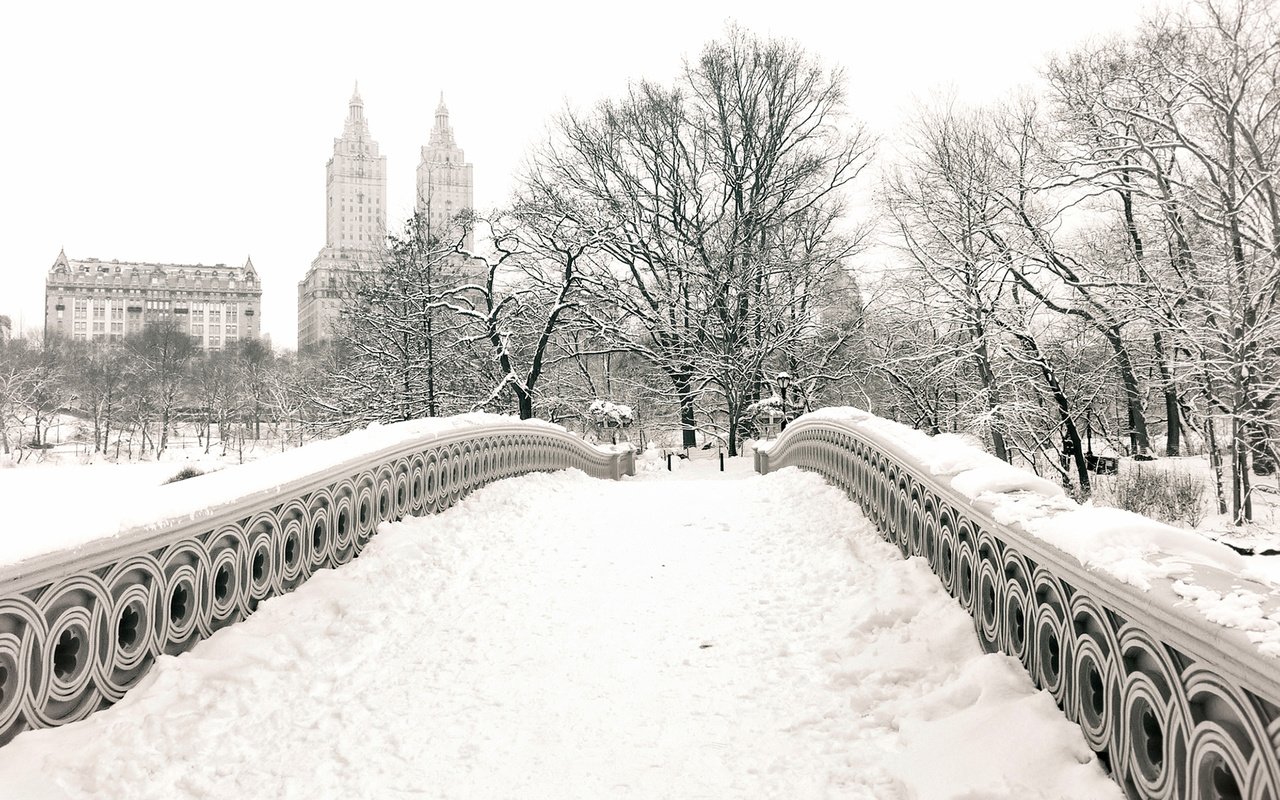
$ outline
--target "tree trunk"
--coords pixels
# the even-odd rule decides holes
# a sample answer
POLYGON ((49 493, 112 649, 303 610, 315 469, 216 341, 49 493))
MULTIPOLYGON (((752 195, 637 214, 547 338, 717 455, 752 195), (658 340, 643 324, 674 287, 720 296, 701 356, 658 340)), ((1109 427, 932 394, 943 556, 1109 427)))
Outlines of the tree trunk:
MULTIPOLYGON (((433 418, 437 416, 437 409, 435 391, 435 367, 432 314, 429 308, 426 317, 426 338, 427 360, 426 366, 427 400, 427 416, 433 418)), ((430 292, 430 286, 427 291, 430 292)))
POLYGON ((1082 497, 1087 498, 1091 493, 1091 484, 1088 471, 1078 430, 1073 421, 1065 412, 1065 397, 1060 397, 1055 392, 1055 399, 1058 403, 1066 431, 1067 440, 1073 450, 1072 454, 1074 463, 1081 486, 1082 497))
POLYGON ((1218 447, 1214 422, 1211 414, 1206 414, 1204 423, 1205 427, 1205 433, 1209 449, 1210 462, 1214 477, 1215 494, 1219 514, 1226 514, 1228 510, 1223 487, 1223 474, 1221 458, 1218 447))
POLYGON ((697 447, 696 430, 695 399, 692 389, 692 379, 690 374, 685 371, 671 375, 679 403, 682 434, 682 447, 687 448, 697 447))
POLYGON ((521 391, 516 392, 518 402, 519 416, 520 420, 525 420, 533 418, 533 398, 531 394, 521 391))
POLYGON ((1000 397, 994 374, 990 366, 989 354, 984 338, 979 330, 978 335, 978 370, 986 396, 988 409, 991 417, 991 433, 994 452, 997 458, 1009 463, 1010 457, 1000 424, 999 415, 1000 397))
POLYGON ((1112 347, 1125 395, 1127 408, 1127 426, 1130 439, 1131 454, 1137 455, 1149 451, 1149 437, 1138 384, 1127 349, 1124 343, 1118 326, 1113 325, 1103 331, 1112 347))
POLYGON ((1238 415, 1233 415, 1231 452, 1232 456, 1232 504, 1233 518, 1236 525, 1241 525, 1252 520, 1251 478, 1249 460, 1250 445, 1247 439, 1247 426, 1238 415))
POLYGON ((1172 457, 1180 456, 1181 411, 1176 389, 1169 363, 1166 359, 1165 348, 1162 334, 1158 331, 1153 333, 1153 344, 1160 376, 1165 405, 1166 423, 1166 442, 1165 455, 1172 457))

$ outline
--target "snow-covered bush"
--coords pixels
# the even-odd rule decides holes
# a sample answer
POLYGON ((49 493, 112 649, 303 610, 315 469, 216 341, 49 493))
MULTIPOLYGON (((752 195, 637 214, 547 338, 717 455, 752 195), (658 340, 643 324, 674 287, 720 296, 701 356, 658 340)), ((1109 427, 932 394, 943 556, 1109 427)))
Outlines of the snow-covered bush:
POLYGON ((188 465, 184 467, 172 477, 164 482, 168 484, 180 481, 199 476, 204 474, 203 470, 197 467, 188 465))
POLYGON ((748 417, 760 417, 773 418, 780 417, 783 412, 783 407, 781 398, 775 394, 752 403, 747 406, 744 413, 748 417))
POLYGON ((1093 498, 1095 504, 1116 507, 1172 524, 1182 523, 1194 528, 1205 518, 1206 485, 1202 479, 1191 473, 1166 470, 1136 464, 1129 468, 1122 468, 1119 474, 1108 479, 1099 477, 1095 479, 1093 498))
POLYGON ((588 411, 588 415, 594 425, 604 428, 623 428, 631 426, 634 421, 634 410, 629 406, 602 400, 596 400, 591 403, 588 411))

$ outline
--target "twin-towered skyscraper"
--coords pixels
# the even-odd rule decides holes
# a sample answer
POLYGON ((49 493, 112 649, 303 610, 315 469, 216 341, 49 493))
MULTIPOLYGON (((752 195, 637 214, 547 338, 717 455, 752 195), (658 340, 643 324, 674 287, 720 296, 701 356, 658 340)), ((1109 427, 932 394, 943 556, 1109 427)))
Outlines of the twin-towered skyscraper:
MULTIPOLYGON (((334 153, 326 167, 326 242, 298 287, 298 348, 311 347, 330 337, 342 304, 344 283, 354 271, 376 267, 381 256, 387 233, 386 160, 371 136, 357 85, 351 98, 342 137, 334 139, 334 153)), ((436 110, 434 124, 427 145, 421 148, 421 160, 417 170, 416 209, 424 215, 430 235, 444 239, 461 233, 454 220, 460 212, 473 208, 473 168, 456 142, 442 94, 436 110)), ((474 245, 472 234, 467 233, 464 244, 470 250, 474 245)))

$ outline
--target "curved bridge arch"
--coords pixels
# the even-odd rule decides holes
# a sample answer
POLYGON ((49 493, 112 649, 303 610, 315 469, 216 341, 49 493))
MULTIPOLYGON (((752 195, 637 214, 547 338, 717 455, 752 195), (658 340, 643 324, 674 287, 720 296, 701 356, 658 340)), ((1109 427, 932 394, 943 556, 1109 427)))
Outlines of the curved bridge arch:
POLYGON ((115 702, 143 677, 159 655, 180 653, 218 629, 246 618, 265 599, 294 590, 317 570, 339 566, 358 556, 381 522, 442 511, 476 489, 498 479, 534 472, 577 468, 596 478, 616 479, 635 470, 631 451, 594 447, 556 426, 538 422, 490 421, 458 425, 446 419, 439 429, 359 453, 274 487, 216 506, 197 520, 172 518, 77 548, 0 567, 0 746, 22 731, 73 722, 115 702))
MULTIPOLYGON (((1156 582, 1146 593, 1083 565, 1076 558, 1019 526, 996 521, 992 501, 967 497, 951 485, 951 474, 939 475, 885 429, 885 422, 853 408, 800 417, 775 441, 756 449, 756 471, 763 474, 790 466, 815 472, 845 491, 905 557, 924 557, 949 593, 974 617, 975 633, 984 650, 1009 654, 1023 664, 1036 686, 1049 691, 1130 797, 1158 800, 1280 800, 1280 659, 1263 653, 1243 632, 1211 622, 1176 595, 1170 581, 1156 582)), ((1249 586, 1249 581, 1206 565, 1192 565, 1190 580, 1213 587, 1249 586)), ((1251 588, 1264 598, 1271 618, 1280 620, 1280 593, 1256 583, 1251 588)))

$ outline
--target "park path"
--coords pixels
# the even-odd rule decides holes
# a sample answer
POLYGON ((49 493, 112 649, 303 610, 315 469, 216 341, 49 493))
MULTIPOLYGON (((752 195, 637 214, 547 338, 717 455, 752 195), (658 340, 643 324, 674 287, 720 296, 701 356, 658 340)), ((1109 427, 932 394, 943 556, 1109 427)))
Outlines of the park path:
POLYGON ((296 592, 267 602, 249 619, 217 634, 182 656, 162 658, 144 682, 115 707, 65 728, 24 734, 0 751, 0 797, 859 798, 956 797, 1118 797, 1075 729, 1009 658, 979 653, 968 617, 943 593, 923 562, 901 560, 843 496, 813 475, 787 470, 765 477, 749 475, 736 458, 729 473, 714 472, 714 462, 686 464, 669 474, 650 461, 637 479, 600 482, 575 472, 526 476, 485 487, 446 513, 385 526, 358 560, 318 574, 296 592))

